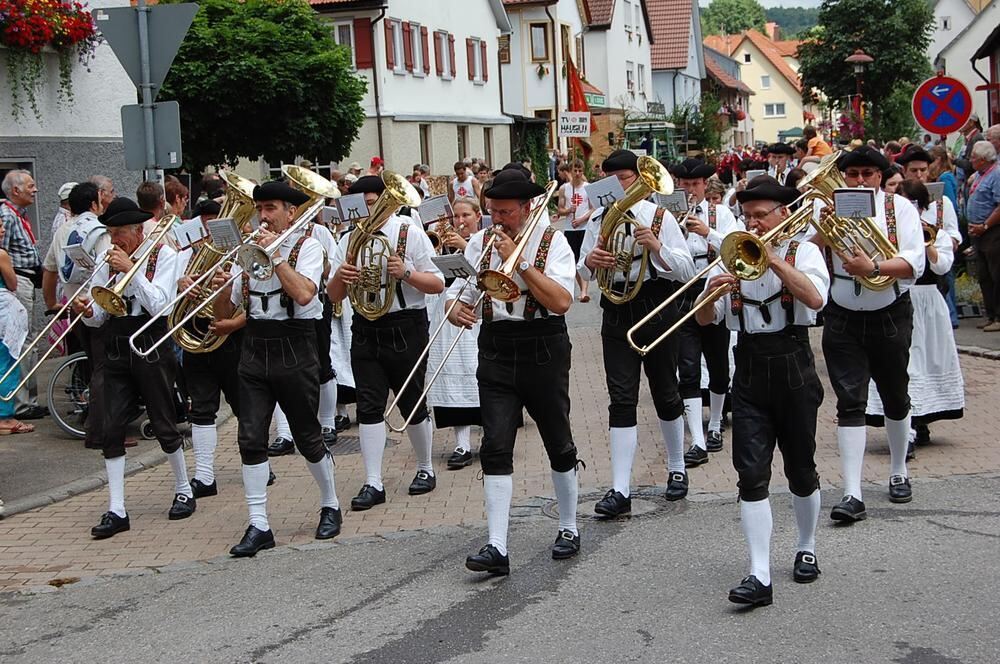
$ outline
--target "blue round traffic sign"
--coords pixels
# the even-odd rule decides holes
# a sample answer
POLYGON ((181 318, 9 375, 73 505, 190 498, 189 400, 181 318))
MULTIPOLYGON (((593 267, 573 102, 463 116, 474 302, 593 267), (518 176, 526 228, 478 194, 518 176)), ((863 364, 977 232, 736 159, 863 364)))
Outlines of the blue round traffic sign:
POLYGON ((972 112, 972 98, 966 86, 956 79, 945 76, 937 76, 924 81, 915 91, 912 101, 912 109, 915 120, 922 129, 933 134, 942 135, 958 131, 966 123, 972 112))

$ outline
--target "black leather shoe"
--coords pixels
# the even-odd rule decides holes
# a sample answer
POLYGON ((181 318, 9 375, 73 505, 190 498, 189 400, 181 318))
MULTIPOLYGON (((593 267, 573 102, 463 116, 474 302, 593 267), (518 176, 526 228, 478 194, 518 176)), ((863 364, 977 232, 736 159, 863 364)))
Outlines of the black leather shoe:
POLYGON ((250 525, 239 543, 230 549, 230 555, 237 557, 252 557, 262 550, 274 548, 275 544, 272 530, 262 531, 251 525, 250 525))
POLYGON ((909 479, 901 475, 894 475, 889 478, 889 496, 890 502, 897 503, 909 503, 912 499, 912 491, 909 479))
POLYGON ((815 581, 821 572, 818 566, 816 557, 814 553, 803 551, 799 551, 796 555, 793 571, 794 582, 806 584, 815 581))
POLYGON ((351 511, 364 511, 369 509, 375 505, 385 503, 386 501, 386 495, 384 489, 375 489, 372 485, 365 484, 351 502, 351 511))
POLYGON ((684 455, 685 468, 689 468, 698 466, 708 462, 709 459, 707 451, 696 446, 692 445, 684 455))
POLYGON ((269 476, 267 484, 267 486, 271 486, 275 483, 277 478, 273 471, 269 471, 269 476))
POLYGON ((196 509, 196 501, 194 497, 190 497, 184 494, 176 494, 172 505, 168 513, 168 520, 178 520, 187 518, 193 515, 196 509))
POLYGON ((577 555, 580 550, 580 544, 581 540, 579 534, 574 534, 568 530, 559 530, 556 540, 552 547, 552 558, 556 560, 567 559, 577 555))
POLYGON ((471 451, 456 448, 447 461, 447 468, 450 470, 455 470, 463 468, 469 465, 473 462, 473 455, 471 451))
POLYGON ((594 509, 597 514, 609 517, 617 517, 629 515, 631 511, 631 498, 625 496, 614 489, 609 489, 602 499, 596 503, 594 509))
POLYGON ((755 576, 751 575, 744 578, 739 585, 730 590, 728 598, 730 602, 747 605, 755 606, 765 606, 773 604, 773 591, 771 585, 764 586, 755 576))
POLYGON ((295 441, 279 436, 268 446, 267 453, 269 457, 273 457, 285 455, 293 453, 295 449, 294 442, 295 441))
POLYGON ((683 472, 672 471, 668 475, 668 480, 666 490, 664 496, 666 500, 671 501, 679 500, 685 498, 688 492, 689 482, 687 474, 683 472))
POLYGON ((46 407, 38 405, 32 405, 15 415, 16 419, 23 420, 34 420, 41 419, 49 415, 49 409, 46 407))
POLYGON ((418 471, 410 485, 408 491, 409 495, 420 495, 428 493, 432 491, 436 488, 436 477, 425 471, 418 471))
POLYGON ((485 572, 496 575, 508 575, 510 572, 510 564, 508 555, 503 555, 492 545, 488 544, 480 549, 479 553, 468 556, 466 560, 466 568, 472 571, 485 572))
POLYGON ((342 513, 340 509, 336 509, 329 507, 322 507, 320 520, 316 530, 315 538, 323 540, 333 538, 340 534, 342 522, 342 513))
POLYGON ((328 449, 337 443, 338 437, 335 427, 322 427, 321 433, 323 442, 328 449))
POLYGON ((194 498, 200 498, 214 496, 218 494, 217 482, 215 480, 210 484, 206 484, 195 478, 190 482, 194 498))
POLYGON ((917 424, 914 428, 916 433, 915 444, 919 446, 927 445, 931 443, 929 428, 926 424, 917 424))
POLYGON ((116 513, 109 511, 102 515, 99 525, 92 528, 91 534, 94 539, 104 539, 109 538, 118 533, 130 530, 130 520, 127 514, 123 517, 118 516, 116 513))
POLYGON ((336 432, 345 431, 351 427, 351 422, 349 416, 336 416, 334 422, 334 427, 336 432))
POLYGON ((867 518, 865 504, 852 496, 844 496, 842 500, 832 508, 830 518, 835 521, 850 523, 856 522, 867 518))
POLYGON ((715 453, 723 450, 723 443, 721 431, 717 431, 709 430, 706 439, 706 452, 715 453))

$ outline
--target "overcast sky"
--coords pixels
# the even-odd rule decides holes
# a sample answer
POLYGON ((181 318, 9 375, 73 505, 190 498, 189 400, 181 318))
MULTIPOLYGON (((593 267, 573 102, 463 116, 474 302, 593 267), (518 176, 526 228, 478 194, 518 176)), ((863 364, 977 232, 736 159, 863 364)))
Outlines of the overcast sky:
MULTIPOLYGON (((819 7, 822 0, 759 0, 764 7, 775 7, 779 6, 786 7, 819 7)), ((710 0, 699 0, 700 6, 705 7, 709 4, 710 0)))

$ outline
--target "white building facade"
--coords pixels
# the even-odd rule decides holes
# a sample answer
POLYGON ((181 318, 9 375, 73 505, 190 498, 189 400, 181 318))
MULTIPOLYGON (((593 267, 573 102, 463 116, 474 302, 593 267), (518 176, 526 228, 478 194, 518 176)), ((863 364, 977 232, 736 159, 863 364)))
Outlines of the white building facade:
POLYGON ((700 24, 700 15, 697 0, 647 0, 655 39, 652 49, 652 99, 655 103, 654 109, 659 113, 669 115, 678 107, 699 107, 703 82, 706 76, 700 24))

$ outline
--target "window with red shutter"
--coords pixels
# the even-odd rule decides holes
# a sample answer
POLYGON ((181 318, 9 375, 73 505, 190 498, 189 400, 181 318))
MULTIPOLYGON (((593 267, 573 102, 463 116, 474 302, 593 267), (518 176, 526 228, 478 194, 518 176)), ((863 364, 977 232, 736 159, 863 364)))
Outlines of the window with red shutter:
POLYGON ((449 53, 449 61, 450 67, 449 74, 452 79, 457 75, 456 60, 455 39, 454 34, 448 33, 449 53))
POLYGON ((412 40, 412 30, 410 22, 402 23, 403 51, 403 58, 406 70, 412 72, 414 68, 413 63, 412 40))
POLYGON ((423 70, 425 74, 429 74, 430 72, 429 44, 428 43, 428 29, 422 25, 420 28, 420 34, 422 57, 423 70))
POLYGON ((374 58, 371 29, 371 20, 367 18, 354 19, 354 29, 355 51, 356 67, 359 69, 369 69, 373 67, 374 62, 374 58))
POLYGON ((476 49, 475 40, 466 37, 467 64, 468 74, 468 78, 470 81, 475 80, 475 61, 476 49))
POLYGON ((434 42, 435 60, 436 72, 438 76, 442 76, 444 69, 443 52, 442 54, 443 47, 442 40, 443 42, 444 33, 438 31, 434 33, 434 42))
POLYGON ((392 71, 395 67, 394 52, 393 22, 387 19, 384 23, 386 59, 387 68, 392 71))
POLYGON ((481 81, 485 82, 488 81, 487 50, 487 45, 485 40, 481 40, 479 43, 480 47, 480 53, 482 73, 481 81))

